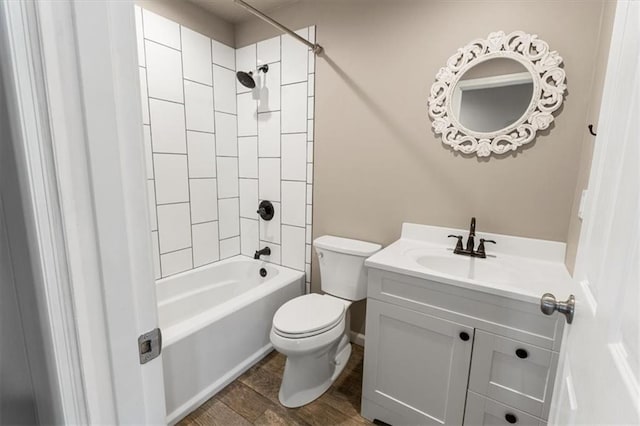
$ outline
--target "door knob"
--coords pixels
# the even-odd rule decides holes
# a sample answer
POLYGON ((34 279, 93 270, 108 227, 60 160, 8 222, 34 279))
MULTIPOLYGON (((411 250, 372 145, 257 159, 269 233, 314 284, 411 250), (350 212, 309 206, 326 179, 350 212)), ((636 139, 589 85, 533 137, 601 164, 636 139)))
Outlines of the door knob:
POLYGON ((541 298, 540 303, 540 307, 542 312, 546 315, 551 315, 555 311, 556 311, 565 315, 567 323, 571 324, 573 320, 575 309, 575 299, 574 295, 570 295, 567 301, 562 301, 558 302, 553 294, 549 293, 545 293, 541 298))

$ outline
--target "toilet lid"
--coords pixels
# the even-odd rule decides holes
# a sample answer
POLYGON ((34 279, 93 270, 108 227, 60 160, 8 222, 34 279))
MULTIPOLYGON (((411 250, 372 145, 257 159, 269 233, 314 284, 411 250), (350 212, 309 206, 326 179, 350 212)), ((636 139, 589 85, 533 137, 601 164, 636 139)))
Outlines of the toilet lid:
POLYGON ((345 312, 345 304, 338 299, 328 296, 312 293, 292 299, 280 307, 275 314, 273 320, 273 326, 279 334, 292 335, 310 335, 317 334, 325 330, 333 327, 342 320, 345 312))

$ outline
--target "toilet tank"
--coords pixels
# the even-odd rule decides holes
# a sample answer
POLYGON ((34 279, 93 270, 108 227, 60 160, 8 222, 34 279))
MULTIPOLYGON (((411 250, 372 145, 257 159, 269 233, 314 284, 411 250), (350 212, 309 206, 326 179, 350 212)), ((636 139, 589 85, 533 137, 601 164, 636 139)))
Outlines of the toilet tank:
POLYGON ((367 290, 367 276, 363 261, 381 249, 381 245, 373 243, 332 236, 322 236, 314 240, 314 246, 319 260, 321 279, 321 287, 324 292, 344 299, 355 301, 365 299, 367 290))

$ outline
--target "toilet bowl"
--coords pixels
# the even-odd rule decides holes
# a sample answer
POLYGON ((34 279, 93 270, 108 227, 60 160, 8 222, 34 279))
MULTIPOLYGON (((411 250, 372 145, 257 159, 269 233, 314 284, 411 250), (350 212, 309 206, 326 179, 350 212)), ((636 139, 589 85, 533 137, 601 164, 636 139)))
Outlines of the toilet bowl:
POLYGON ((380 245, 371 243, 323 235, 314 241, 314 246, 318 255, 323 289, 327 294, 312 293, 292 299, 280 307, 274 316, 270 337, 273 347, 287 357, 282 382, 279 393, 279 399, 283 406, 292 408, 308 404, 323 394, 343 371, 351 354, 351 345, 348 338, 349 324, 349 308, 353 301, 366 298, 366 271, 364 267, 364 260, 380 249, 380 245))
POLYGON ((314 400, 328 389, 344 368, 351 352, 351 347, 346 337, 347 309, 351 303, 328 295, 310 294, 291 300, 280 308, 274 317, 270 338, 275 349, 287 356, 282 384, 279 393, 279 400, 285 407, 299 407, 314 400))

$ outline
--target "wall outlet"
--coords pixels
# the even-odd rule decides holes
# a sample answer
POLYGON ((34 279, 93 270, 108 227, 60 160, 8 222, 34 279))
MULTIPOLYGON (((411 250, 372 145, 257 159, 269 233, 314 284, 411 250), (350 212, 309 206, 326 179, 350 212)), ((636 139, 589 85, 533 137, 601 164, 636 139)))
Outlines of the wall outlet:
POLYGON ((579 219, 582 220, 584 219, 584 210, 586 205, 588 193, 588 189, 586 189, 582 191, 581 198, 579 206, 578 215, 579 219))

